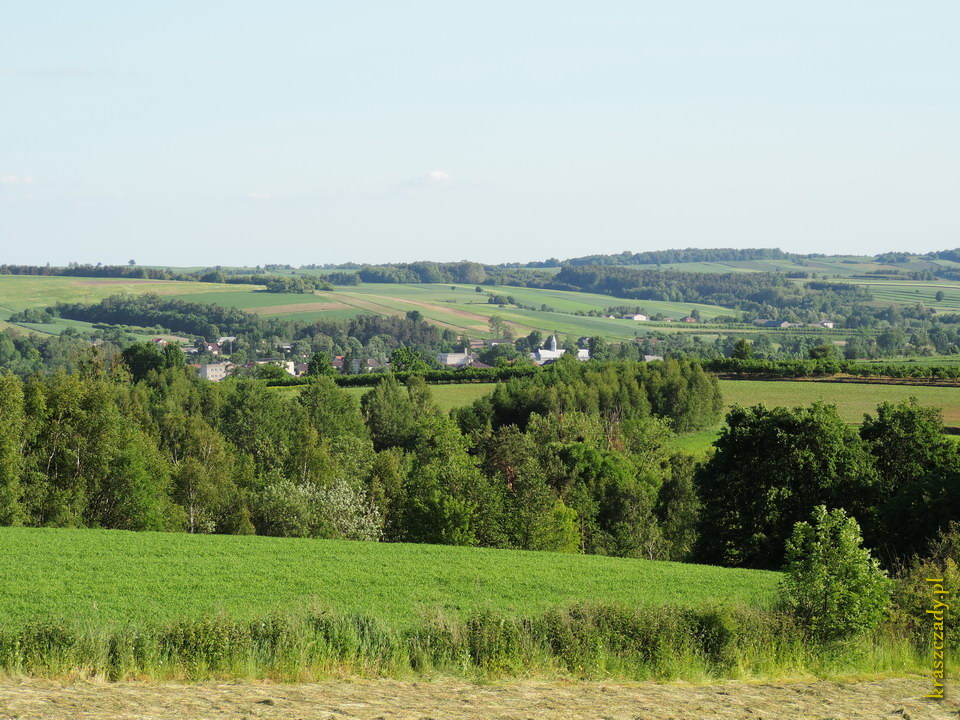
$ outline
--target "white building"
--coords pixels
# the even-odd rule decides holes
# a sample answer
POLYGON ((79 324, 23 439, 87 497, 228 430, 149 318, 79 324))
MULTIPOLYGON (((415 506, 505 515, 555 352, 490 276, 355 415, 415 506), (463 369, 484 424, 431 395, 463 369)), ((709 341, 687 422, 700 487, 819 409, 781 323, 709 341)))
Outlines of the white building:
POLYGON ((466 352, 460 353, 441 353, 437 355, 438 362, 443 365, 453 367, 458 367, 466 365, 473 359, 470 353, 466 352))
POLYGON ((199 366, 199 373, 201 378, 215 382, 218 382, 228 376, 228 369, 234 365, 230 362, 224 362, 220 363, 216 363, 204 364, 199 366))
MULTIPOLYGON (((531 358, 536 364, 541 365, 546 362, 558 360, 566 351, 565 349, 558 349, 556 335, 551 335, 547 349, 543 348, 531 353, 531 358)), ((577 358, 582 361, 589 360, 590 357, 588 349, 581 349, 577 351, 577 358)))
POLYGON ((649 320, 648 316, 641 314, 629 314, 621 316, 624 319, 631 320, 640 322, 644 322, 649 320))

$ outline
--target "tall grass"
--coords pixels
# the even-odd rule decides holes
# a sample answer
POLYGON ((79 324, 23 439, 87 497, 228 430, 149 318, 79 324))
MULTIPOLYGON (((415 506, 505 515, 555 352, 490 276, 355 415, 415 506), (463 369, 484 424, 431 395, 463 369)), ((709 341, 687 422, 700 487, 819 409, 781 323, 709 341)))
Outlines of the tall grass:
POLYGON ((828 648, 811 645, 787 616, 747 607, 720 608, 632 607, 617 605, 580 605, 516 619, 490 611, 479 611, 463 618, 436 613, 411 626, 390 625, 366 615, 336 615, 328 612, 267 616, 253 621, 235 621, 224 615, 185 620, 150 628, 101 629, 45 620, 0 630, 0 672, 46 676, 81 675, 111 679, 199 680, 218 678, 270 678, 299 682, 348 675, 406 677, 442 674, 472 677, 546 677, 699 680, 726 678, 923 671, 926 657, 909 640, 886 630, 858 643, 828 648))

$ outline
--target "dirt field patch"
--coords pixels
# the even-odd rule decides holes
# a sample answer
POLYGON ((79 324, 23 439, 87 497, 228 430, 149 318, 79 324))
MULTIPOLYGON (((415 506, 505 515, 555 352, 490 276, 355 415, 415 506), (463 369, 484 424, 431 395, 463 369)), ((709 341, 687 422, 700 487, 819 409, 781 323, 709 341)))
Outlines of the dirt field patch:
MULTIPOLYGON (((406 311, 388 306, 369 299, 361 299, 358 294, 343 293, 344 301, 348 305, 382 315, 386 315, 401 316, 405 315, 406 311)), ((430 323, 439 327, 456 331, 462 332, 466 326, 460 326, 434 319, 430 319, 430 323)), ((363 298, 375 298, 385 300, 417 305, 407 300, 402 300, 391 298, 386 296, 368 295, 363 298)), ((447 312, 449 311, 445 308, 436 308, 447 312)))
POLYGON ((582 718, 689 720, 702 718, 767 720, 888 718, 894 720, 956 717, 959 705, 954 699, 939 703, 923 699, 929 683, 926 677, 843 683, 826 681, 771 684, 735 682, 700 685, 685 683, 592 683, 524 682, 474 684, 462 681, 406 682, 387 680, 328 681, 316 684, 277 684, 262 682, 179 684, 77 682, 30 679, 0 679, 0 718, 50 720, 113 718, 163 720, 198 720, 232 718, 355 720, 525 719, 582 718))
POLYGON ((342 309, 349 306, 339 302, 318 302, 314 303, 295 303, 289 304, 246 308, 246 311, 260 315, 274 315, 342 309))

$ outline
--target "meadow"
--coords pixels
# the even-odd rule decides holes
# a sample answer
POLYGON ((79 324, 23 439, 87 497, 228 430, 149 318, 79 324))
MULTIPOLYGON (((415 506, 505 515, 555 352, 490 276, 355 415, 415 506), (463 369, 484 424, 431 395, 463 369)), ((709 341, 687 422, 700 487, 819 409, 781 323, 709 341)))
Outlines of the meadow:
MULTIPOLYGON (((818 401, 836 405, 841 418, 851 425, 861 425, 865 414, 876 415, 876 407, 885 401, 895 403, 915 398, 923 405, 942 409, 945 427, 960 427, 960 387, 946 387, 812 381, 719 380, 726 408, 736 404, 751 406, 762 402, 769 407, 782 406, 790 407, 803 406, 818 401)), ((724 423, 720 423, 712 428, 678 436, 675 442, 678 450, 694 454, 702 454, 708 451, 719 436, 724 423)))
POLYGON ((93 278, 56 276, 0 275, 0 313, 10 313, 31 308, 43 308, 54 305, 58 302, 73 303, 81 302, 92 303, 118 293, 140 294, 149 292, 164 295, 193 295, 222 291, 224 286, 220 284, 192 282, 151 280, 137 280, 121 278, 93 278))
POLYGON ((346 676, 433 677, 554 677, 606 679, 694 679, 846 674, 853 672, 916 671, 921 660, 910 642, 889 628, 829 654, 806 642, 789 617, 774 610, 779 573, 607 557, 443 546, 93 530, 2 528, 0 532, 0 672, 25 675, 151 680, 266 677, 287 682, 346 676))
MULTIPOLYGON (((923 405, 942 409, 945 426, 952 428, 960 427, 960 387, 814 381, 724 380, 719 382, 727 410, 734 404, 748 406, 764 403, 769 407, 782 406, 793 407, 806 405, 818 401, 837 405, 838 413, 849 424, 860 425, 865 414, 876 415, 876 407, 884 401, 896 403, 914 397, 923 405)), ((446 411, 469 404, 493 391, 495 383, 478 383, 474 384, 430 385, 432 399, 441 409, 446 411)), ((706 452, 718 438, 724 424, 720 423, 713 427, 677 436, 674 441, 677 450, 698 455, 706 452)), ((287 387, 274 389, 288 397, 296 397, 301 387, 287 387)), ((358 399, 370 389, 365 387, 345 388, 358 399)))
POLYGON ((365 614, 393 624, 408 625, 436 610, 459 618, 484 609, 516 617, 581 602, 662 605, 692 607, 708 601, 764 607, 773 602, 778 573, 597 556, 445 546, 217 535, 0 527, 0 627, 49 616, 97 626, 148 625, 220 614, 242 621, 270 614, 318 610, 365 614))
MULTIPOLYGON (((942 409, 945 425, 949 427, 960 427, 960 388, 956 387, 815 381, 759 380, 723 380, 719 381, 726 408, 738 404, 747 406, 763 403, 770 407, 779 406, 796 407, 817 401, 836 404, 841 417, 848 423, 860 424, 867 413, 875 415, 877 406, 884 401, 897 402, 914 397, 922 404, 942 409)), ((495 383, 478 383, 455 385, 430 385, 432 399, 444 410, 464 406, 493 391, 495 383)), ((359 398, 370 388, 353 387, 346 390, 359 398)), ((291 397, 298 393, 299 387, 275 389, 291 397)), ((715 433, 712 429, 703 433, 715 433)))

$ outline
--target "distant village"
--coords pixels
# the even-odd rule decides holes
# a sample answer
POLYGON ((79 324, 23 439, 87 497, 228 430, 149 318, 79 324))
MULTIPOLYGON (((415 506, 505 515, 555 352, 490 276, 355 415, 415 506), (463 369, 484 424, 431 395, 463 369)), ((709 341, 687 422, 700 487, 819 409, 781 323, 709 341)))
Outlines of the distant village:
MULTIPOLYGON (((181 346, 187 355, 224 356, 223 361, 191 364, 201 378, 216 382, 243 370, 255 370, 258 366, 269 365, 277 366, 294 378, 308 373, 308 364, 288 359, 292 346, 288 343, 281 343, 278 347, 281 357, 240 364, 228 360, 237 337, 225 336, 214 342, 202 342, 193 347, 181 346)), ((487 368, 492 366, 479 360, 479 351, 502 344, 514 344, 508 337, 482 340, 473 340, 459 352, 438 353, 434 356, 439 365, 450 369, 487 368)), ((390 361, 382 362, 373 358, 359 359, 336 355, 331 358, 331 368, 339 373, 354 374, 391 371, 390 361)), ((566 353, 567 349, 558 346, 557 336, 553 333, 542 346, 528 355, 534 365, 543 366, 556 361, 566 353)), ((757 319, 752 323, 759 327, 784 329, 800 327, 834 328, 835 322, 795 323, 779 320, 757 319)), ((589 338, 585 336, 578 338, 576 352, 578 361, 590 360, 589 338)), ((629 313, 618 316, 608 315, 608 319, 621 319, 636 322, 648 322, 652 319, 643 313, 629 313)), ((692 324, 700 322, 696 312, 673 322, 692 324)), ((663 359, 661 355, 643 355, 643 359, 648 362, 663 359)), ((154 338, 152 342, 159 345, 165 345, 169 342, 162 338, 154 338)))

